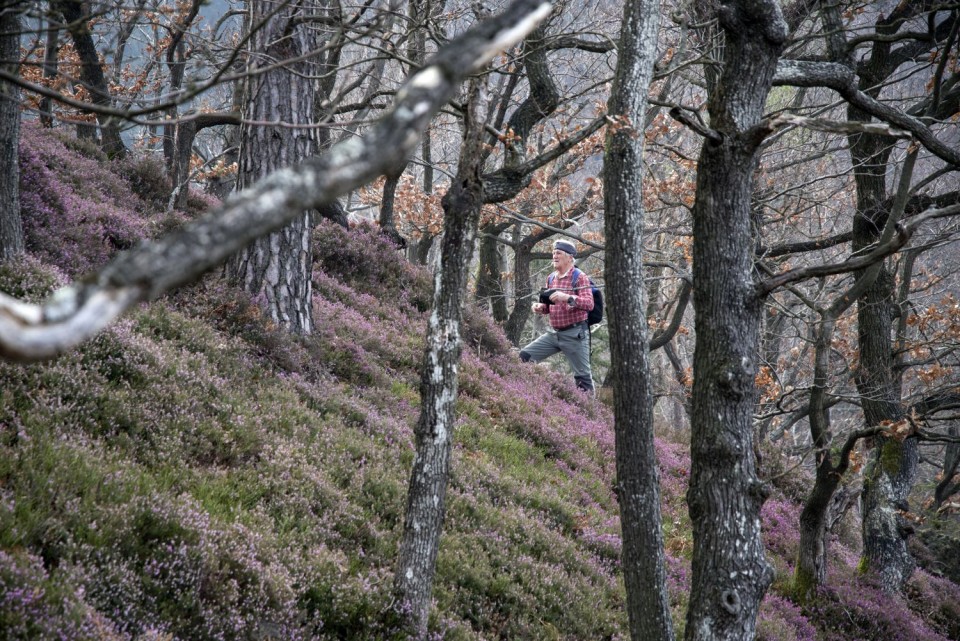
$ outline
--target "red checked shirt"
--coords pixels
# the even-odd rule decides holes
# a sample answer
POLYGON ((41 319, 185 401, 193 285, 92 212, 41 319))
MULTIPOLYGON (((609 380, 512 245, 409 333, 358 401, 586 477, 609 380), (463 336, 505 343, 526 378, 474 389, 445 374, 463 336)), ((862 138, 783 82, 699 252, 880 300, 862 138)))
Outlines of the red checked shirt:
POLYGON ((573 275, 576 268, 572 268, 562 279, 554 271, 552 281, 548 278, 548 287, 555 288, 576 298, 572 307, 566 303, 550 305, 549 312, 551 326, 555 329, 568 327, 573 324, 586 321, 589 311, 593 309, 594 303, 593 296, 591 291, 589 278, 581 270, 579 279, 576 285, 578 289, 574 290, 573 275))

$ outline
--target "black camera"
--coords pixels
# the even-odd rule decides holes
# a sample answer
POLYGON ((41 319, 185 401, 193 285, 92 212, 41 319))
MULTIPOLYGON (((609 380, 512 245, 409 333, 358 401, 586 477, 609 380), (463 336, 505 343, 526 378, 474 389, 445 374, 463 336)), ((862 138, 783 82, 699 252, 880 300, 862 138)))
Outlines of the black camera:
POLYGON ((545 288, 540 290, 539 297, 539 301, 540 303, 548 306, 552 304, 550 298, 551 295, 559 289, 556 288, 545 288))

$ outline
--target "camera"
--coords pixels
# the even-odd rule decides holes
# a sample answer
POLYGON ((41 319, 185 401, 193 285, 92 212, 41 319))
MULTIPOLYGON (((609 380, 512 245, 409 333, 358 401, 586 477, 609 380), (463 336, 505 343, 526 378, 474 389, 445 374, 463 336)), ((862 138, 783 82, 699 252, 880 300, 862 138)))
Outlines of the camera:
POLYGON ((545 288, 540 290, 539 297, 539 303, 549 306, 552 304, 550 298, 551 295, 559 289, 555 288, 551 288, 547 289, 545 288))

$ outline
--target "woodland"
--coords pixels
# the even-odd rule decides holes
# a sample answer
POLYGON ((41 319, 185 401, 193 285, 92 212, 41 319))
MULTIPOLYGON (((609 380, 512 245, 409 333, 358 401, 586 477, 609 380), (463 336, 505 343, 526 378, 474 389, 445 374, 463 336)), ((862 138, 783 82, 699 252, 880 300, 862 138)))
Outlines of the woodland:
POLYGON ((331 0, 1 0, 0 28, 0 639, 530 639, 735 640, 960 639, 960 385, 953 378, 960 319, 957 237, 960 208, 960 3, 945 1, 698 0, 475 3, 417 0, 347 4, 331 0), (529 308, 548 275, 551 242, 561 238, 577 243, 579 267, 603 290, 607 316, 590 334, 597 397, 576 391, 562 361, 521 365, 516 349, 547 329, 529 308))

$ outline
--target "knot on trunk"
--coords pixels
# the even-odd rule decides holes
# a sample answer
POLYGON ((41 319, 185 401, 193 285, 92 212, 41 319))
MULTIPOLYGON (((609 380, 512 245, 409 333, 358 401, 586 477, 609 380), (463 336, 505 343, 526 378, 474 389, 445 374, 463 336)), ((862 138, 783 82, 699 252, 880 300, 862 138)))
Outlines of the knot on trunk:
POLYGON ((742 399, 753 390, 754 382, 754 370, 752 360, 747 357, 742 357, 739 363, 731 361, 727 362, 721 370, 718 379, 718 386, 722 391, 738 400, 742 399))
POLYGON ((726 611, 733 615, 737 615, 741 608, 741 600, 738 593, 732 590, 724 590, 721 594, 721 605, 726 611))

